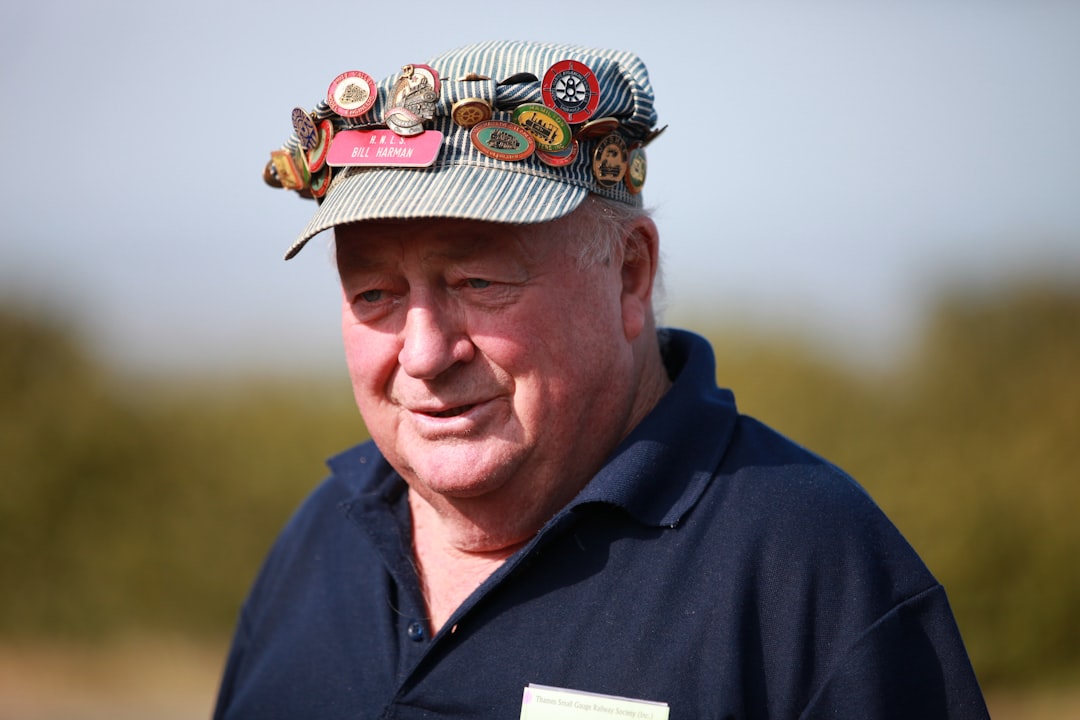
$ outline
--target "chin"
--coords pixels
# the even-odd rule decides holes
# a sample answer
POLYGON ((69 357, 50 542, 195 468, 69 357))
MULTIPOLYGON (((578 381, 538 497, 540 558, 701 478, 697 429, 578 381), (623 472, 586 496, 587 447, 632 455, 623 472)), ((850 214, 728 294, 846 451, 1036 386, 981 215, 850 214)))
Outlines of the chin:
POLYGON ((503 489, 515 472, 507 468, 513 467, 505 463, 466 458, 440 458, 441 452, 426 453, 419 462, 409 464, 416 481, 430 492, 451 499, 472 499, 495 493, 503 489))

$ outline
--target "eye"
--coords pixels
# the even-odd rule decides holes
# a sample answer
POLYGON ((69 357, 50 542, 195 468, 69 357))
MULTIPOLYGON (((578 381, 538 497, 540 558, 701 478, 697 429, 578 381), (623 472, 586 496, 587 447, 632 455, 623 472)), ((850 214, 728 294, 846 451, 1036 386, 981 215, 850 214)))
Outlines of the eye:
POLYGON ((379 301, 383 298, 383 290, 368 290, 359 294, 358 298, 367 303, 375 303, 379 301))
POLYGON ((479 278, 470 278, 465 281, 468 286, 473 289, 484 289, 491 286, 491 281, 479 278))

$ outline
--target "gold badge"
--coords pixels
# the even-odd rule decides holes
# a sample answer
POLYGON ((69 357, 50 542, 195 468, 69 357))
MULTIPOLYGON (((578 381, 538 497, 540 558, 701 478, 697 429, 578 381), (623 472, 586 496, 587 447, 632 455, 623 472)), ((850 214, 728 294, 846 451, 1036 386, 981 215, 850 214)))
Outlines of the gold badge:
POLYGON ((465 129, 469 129, 478 124, 491 119, 493 113, 490 104, 485 100, 478 98, 465 98, 454 103, 452 110, 452 118, 457 125, 465 129))
POLYGON ((595 179, 602 187, 611 188, 622 182, 626 174, 628 163, 628 153, 626 144, 622 136, 616 133, 611 133, 600 140, 593 153, 592 168, 595 179))
POLYGON ((301 191, 307 188, 310 181, 310 176, 306 162, 286 149, 271 151, 271 159, 279 181, 284 188, 301 191))

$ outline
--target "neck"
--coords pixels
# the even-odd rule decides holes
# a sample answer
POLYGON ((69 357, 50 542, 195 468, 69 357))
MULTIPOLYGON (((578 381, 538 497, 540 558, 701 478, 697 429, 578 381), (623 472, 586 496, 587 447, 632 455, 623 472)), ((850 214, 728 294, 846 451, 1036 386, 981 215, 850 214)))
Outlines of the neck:
POLYGON ((414 554, 433 633, 439 630, 461 603, 509 557, 523 545, 524 541, 506 543, 494 538, 472 538, 470 542, 463 543, 459 532, 429 503, 414 491, 409 492, 409 500, 412 517, 414 554))

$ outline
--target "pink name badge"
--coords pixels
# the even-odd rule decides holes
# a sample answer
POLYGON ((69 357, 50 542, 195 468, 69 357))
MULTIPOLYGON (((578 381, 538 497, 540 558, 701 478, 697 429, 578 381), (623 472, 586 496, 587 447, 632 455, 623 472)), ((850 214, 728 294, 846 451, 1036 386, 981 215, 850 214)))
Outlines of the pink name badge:
POLYGON ((418 135, 407 137, 401 136, 388 129, 340 131, 334 136, 328 152, 327 164, 334 166, 427 167, 434 163, 442 146, 443 134, 438 131, 428 130, 418 135))

